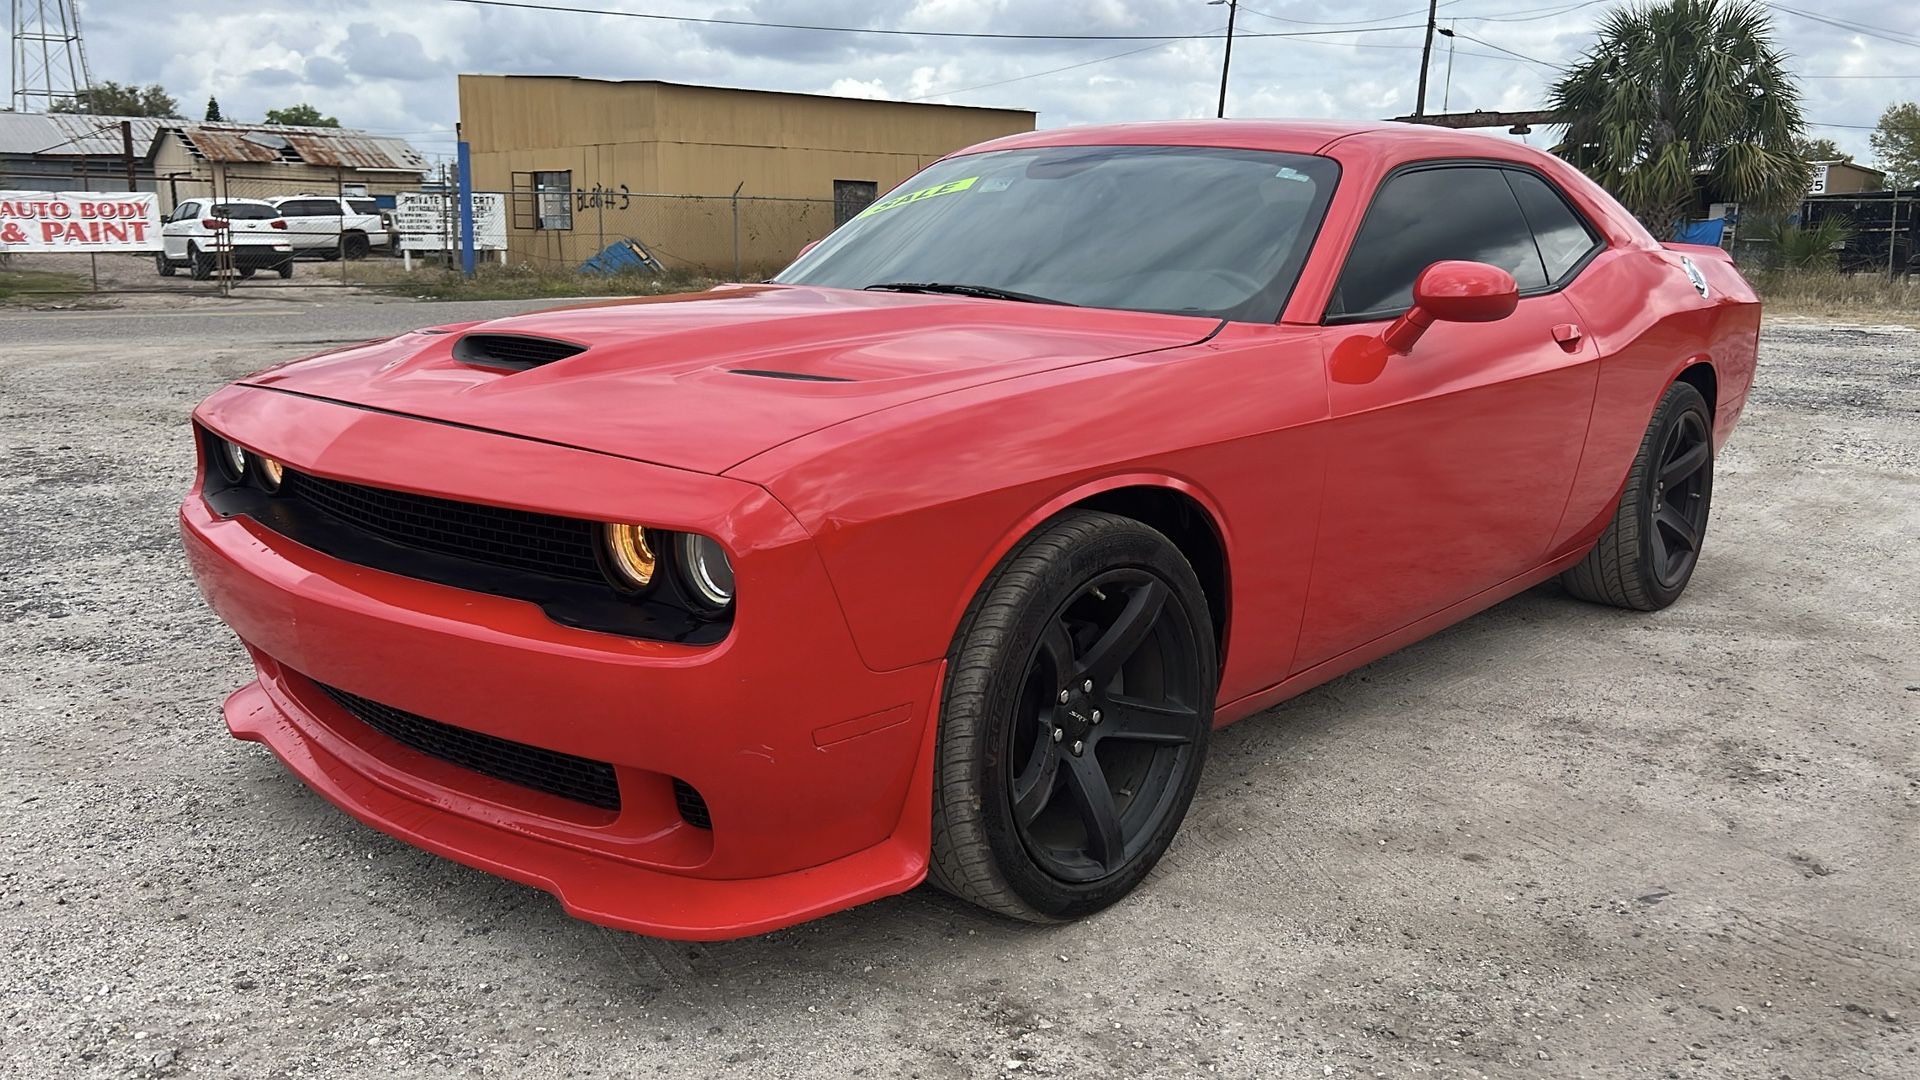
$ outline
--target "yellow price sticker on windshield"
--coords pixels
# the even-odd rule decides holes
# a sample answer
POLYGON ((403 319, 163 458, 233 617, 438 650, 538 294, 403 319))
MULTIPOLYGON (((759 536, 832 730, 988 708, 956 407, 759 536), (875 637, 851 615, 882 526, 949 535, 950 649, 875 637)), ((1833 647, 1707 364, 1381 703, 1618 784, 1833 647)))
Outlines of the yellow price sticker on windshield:
POLYGON ((856 217, 861 218, 934 197, 955 193, 969 189, 980 179, 977 175, 889 197, 868 207, 856 217))

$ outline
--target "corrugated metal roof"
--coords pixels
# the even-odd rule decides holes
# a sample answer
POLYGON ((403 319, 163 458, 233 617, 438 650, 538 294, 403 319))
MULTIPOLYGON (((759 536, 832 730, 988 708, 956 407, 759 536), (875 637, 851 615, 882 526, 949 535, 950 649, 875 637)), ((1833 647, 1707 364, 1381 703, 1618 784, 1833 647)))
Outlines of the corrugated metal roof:
POLYGON ((100 156, 121 157, 124 150, 119 124, 124 120, 132 122, 134 154, 143 157, 160 127, 180 121, 140 117, 0 112, 0 153, 25 155, 100 156))
POLYGON ((223 124, 174 124, 169 125, 200 157, 219 163, 256 163, 295 162, 324 167, 411 172, 423 172, 428 164, 405 139, 378 136, 352 129, 341 128, 223 124))

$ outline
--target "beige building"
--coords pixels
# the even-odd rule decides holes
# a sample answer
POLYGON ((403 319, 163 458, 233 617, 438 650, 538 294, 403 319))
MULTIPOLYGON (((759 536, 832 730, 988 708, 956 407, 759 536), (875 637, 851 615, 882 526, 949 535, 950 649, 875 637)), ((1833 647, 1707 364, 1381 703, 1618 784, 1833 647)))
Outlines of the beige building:
POLYGON ((1883 190, 1885 181, 1884 172, 1846 160, 1813 163, 1808 195, 1844 194, 1883 190))
POLYGON ((355 129, 254 124, 163 122, 154 132, 146 156, 164 214, 177 201, 197 197, 269 198, 306 192, 335 193, 343 189, 374 196, 419 190, 427 163, 405 139, 372 135, 355 129))
POLYGON ((618 240, 636 239, 668 267, 699 267, 725 272, 774 268, 928 163, 957 148, 1034 128, 1034 112, 858 99, 641 81, 609 81, 550 76, 460 75, 461 135, 470 145, 474 189, 508 194, 510 261, 555 266, 576 266, 618 240))

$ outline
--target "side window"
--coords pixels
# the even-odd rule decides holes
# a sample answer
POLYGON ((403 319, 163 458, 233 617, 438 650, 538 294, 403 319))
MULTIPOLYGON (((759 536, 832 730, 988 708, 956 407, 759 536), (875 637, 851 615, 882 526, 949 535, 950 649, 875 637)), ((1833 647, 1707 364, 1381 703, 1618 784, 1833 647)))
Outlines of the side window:
POLYGON ((187 201, 177 205, 169 219, 172 223, 190 220, 199 216, 199 204, 195 201, 187 201))
POLYGON ((1391 178, 1376 196, 1358 232, 1329 306, 1328 317, 1393 317, 1410 307, 1414 280, 1428 265, 1441 260, 1470 260, 1508 269, 1522 291, 1544 288, 1549 282, 1528 224, 1502 170, 1493 167, 1451 166, 1405 172, 1391 178))
POLYGON ((1532 229, 1549 281, 1557 282, 1584 259, 1597 245, 1597 239, 1587 224, 1548 183, 1531 173, 1508 170, 1506 176, 1532 229))

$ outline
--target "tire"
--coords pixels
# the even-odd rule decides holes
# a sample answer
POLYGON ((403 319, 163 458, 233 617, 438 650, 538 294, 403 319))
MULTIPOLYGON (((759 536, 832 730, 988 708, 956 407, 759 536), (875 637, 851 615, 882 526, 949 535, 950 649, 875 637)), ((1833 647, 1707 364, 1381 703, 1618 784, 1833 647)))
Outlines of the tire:
POLYGON ((343 249, 345 259, 355 261, 365 259, 371 250, 370 243, 366 235, 362 233, 349 233, 344 236, 343 249))
POLYGON ((276 272, 281 279, 291 279, 294 275, 294 262, 290 255, 286 260, 277 265, 276 272))
POLYGON ((957 897, 1011 918, 1047 924, 1090 914, 1120 899, 1143 879, 1164 852, 1187 812, 1204 764, 1218 675, 1207 599, 1191 566, 1167 538, 1142 522, 1084 509, 1062 513, 1045 523, 1004 558, 967 609, 951 648, 938 732, 929 882, 957 897))
POLYGON ((239 278, 244 280, 252 278, 256 271, 256 267, 239 267, 236 272, 239 278))
POLYGON ((1586 559, 1561 575, 1563 586, 1578 599, 1641 611, 1661 610, 1679 598, 1696 567, 1709 516, 1713 469, 1712 416, 1704 397, 1691 384, 1676 382, 1662 395, 1635 458, 1613 518, 1586 559))
POLYGON ((196 280, 207 280, 211 279, 216 268, 215 257, 198 249, 196 245, 189 243, 187 252, 191 279, 196 280))
POLYGON ((175 264, 166 257, 165 253, 162 251, 155 254, 156 269, 159 275, 165 277, 175 276, 176 272, 175 264))

